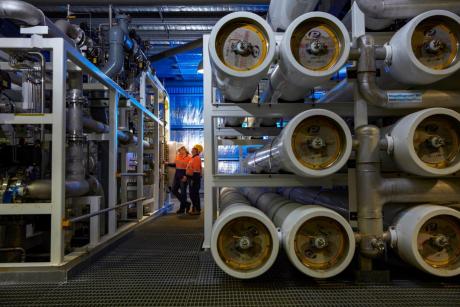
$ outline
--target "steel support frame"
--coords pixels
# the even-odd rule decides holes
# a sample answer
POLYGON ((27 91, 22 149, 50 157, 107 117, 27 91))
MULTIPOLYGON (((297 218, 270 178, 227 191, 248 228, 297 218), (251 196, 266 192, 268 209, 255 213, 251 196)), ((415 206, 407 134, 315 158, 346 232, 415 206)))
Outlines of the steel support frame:
MULTIPOLYGON (((296 175, 283 175, 279 174, 263 175, 248 174, 240 175, 222 175, 217 173, 218 159, 218 147, 223 141, 218 137, 227 136, 254 136, 271 135, 276 136, 281 129, 264 127, 256 128, 223 128, 218 126, 218 118, 227 117, 285 118, 291 118, 303 111, 314 108, 325 108, 345 116, 354 116, 352 103, 317 105, 298 103, 262 104, 247 103, 243 104, 225 103, 217 103, 216 98, 216 90, 213 85, 214 83, 208 48, 203 48, 204 86, 204 138, 205 142, 204 151, 204 235, 203 249, 210 249, 212 227, 218 211, 217 196, 220 187, 294 187, 311 185, 316 186, 326 186, 347 185, 348 179, 347 174, 336 174, 323 179, 311 178, 303 178, 296 175)), ((209 35, 203 35, 204 46, 208 46, 209 35)), ((255 139, 255 145, 261 142, 255 139)))
MULTIPOLYGON (((65 107, 67 70, 78 66, 101 84, 97 89, 104 85, 109 91, 109 131, 108 135, 109 147, 108 190, 108 207, 115 207, 118 202, 118 193, 116 176, 118 163, 117 159, 118 147, 117 133, 118 123, 118 104, 120 96, 128 99, 141 115, 138 123, 141 127, 137 135, 139 140, 136 152, 141 153, 138 157, 143 158, 143 125, 145 116, 154 121, 157 127, 163 126, 163 122, 145 106, 145 100, 140 102, 128 93, 83 56, 73 47, 62 38, 44 38, 39 35, 33 35, 28 38, 1 38, 0 43, 0 50, 51 50, 51 64, 46 64, 52 68, 52 113, 42 114, 30 114, 26 116, 19 114, 0 114, 0 124, 28 124, 51 125, 52 129, 51 139, 52 143, 51 153, 53 158, 51 169, 52 190, 50 203, 40 203, 0 204, 0 215, 34 215, 51 215, 50 262, 0 263, 0 268, 39 267, 60 266, 65 264, 63 219, 65 219, 65 163, 66 117, 65 107)), ((108 234, 102 238, 99 237, 99 228, 100 216, 94 217, 90 219, 92 233, 90 235, 90 246, 93 247, 117 235, 117 214, 115 209, 108 213, 108 234)), ((156 77, 149 73, 144 75, 158 91, 166 91, 156 77)), ((88 201, 91 205, 91 211, 98 211, 100 206, 100 197, 98 201, 88 201)), ((139 202, 137 216, 139 220, 143 217, 142 202, 139 202)), ((143 195, 143 182, 137 186, 138 195, 143 195)), ((159 138, 156 138, 157 143, 155 147, 159 148, 159 138)), ((142 160, 139 165, 143 165, 142 160)))

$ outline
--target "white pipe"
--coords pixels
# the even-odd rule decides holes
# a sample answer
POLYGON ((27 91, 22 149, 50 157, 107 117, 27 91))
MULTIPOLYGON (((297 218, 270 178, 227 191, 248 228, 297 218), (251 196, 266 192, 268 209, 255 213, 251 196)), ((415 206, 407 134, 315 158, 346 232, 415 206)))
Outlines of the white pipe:
POLYGON ((437 9, 441 9, 451 11, 455 13, 460 13, 460 2, 457 0, 442 0, 438 1, 428 0, 355 0, 366 15, 376 18, 401 19, 410 18, 427 11, 437 9))
POLYGON ((263 274, 272 266, 277 257, 279 249, 279 238, 277 229, 271 221, 263 212, 251 206, 250 202, 240 193, 236 189, 230 188, 222 188, 220 195, 220 203, 221 211, 220 215, 214 223, 211 236, 211 251, 213 258, 218 266, 225 272, 231 276, 241 279, 247 279, 254 278, 263 274))
POLYGON ((459 46, 460 40, 460 17, 453 13, 441 10, 433 10, 419 15, 411 20, 393 36, 389 43, 391 50, 391 59, 388 66, 389 72, 393 78, 404 84, 421 85, 430 84, 445 78, 451 75, 460 69, 460 50, 459 46))
POLYGON ((352 138, 350 130, 344 120, 336 114, 328 110, 316 109, 312 109, 301 113, 291 120, 288 124, 275 139, 258 151, 248 156, 244 162, 245 166, 251 171, 256 172, 274 172, 285 171, 292 172, 300 176, 309 177, 322 177, 330 175, 340 170, 347 162, 352 150, 352 138))
POLYGON ((409 115, 399 120, 393 127, 387 128, 386 134, 389 136, 393 159, 400 168, 405 171, 416 175, 434 177, 450 175, 460 170, 460 114, 449 109, 441 108, 430 108, 409 115))
POLYGON ((287 1, 285 0, 273 0, 270 2, 269 11, 267 16, 267 20, 272 27, 274 31, 282 31, 286 30, 292 21, 301 15, 315 10, 320 0, 291 0, 287 1))
POLYGON ((292 264, 303 273, 314 278, 330 278, 340 273, 347 268, 353 258, 355 250, 355 239, 353 231, 349 223, 337 213, 329 209, 318 206, 304 205, 291 201, 277 194, 262 192, 258 189, 246 188, 242 192, 249 197, 260 194, 254 205, 268 215, 273 221, 275 225, 281 229, 282 244, 292 264))
POLYGON ((345 65, 348 60, 350 49, 350 40, 348 32, 342 22, 332 15, 324 12, 312 12, 303 15, 294 20, 288 28, 285 33, 279 48, 280 56, 279 64, 271 75, 270 80, 270 88, 272 100, 280 99, 290 101, 303 100, 312 89, 328 79, 345 65))
POLYGON ((448 277, 460 275, 460 212, 451 208, 441 206, 427 205, 420 205, 403 212, 397 219, 394 227, 391 232, 391 238, 393 246, 397 249, 398 254, 408 263, 428 273, 442 277, 448 277))
POLYGON ((255 14, 247 12, 238 12, 227 15, 218 21, 211 33, 208 47, 212 66, 217 86, 226 100, 238 102, 250 100, 254 95, 260 80, 267 75, 270 66, 274 59, 276 46, 275 36, 268 23, 259 16, 255 14))

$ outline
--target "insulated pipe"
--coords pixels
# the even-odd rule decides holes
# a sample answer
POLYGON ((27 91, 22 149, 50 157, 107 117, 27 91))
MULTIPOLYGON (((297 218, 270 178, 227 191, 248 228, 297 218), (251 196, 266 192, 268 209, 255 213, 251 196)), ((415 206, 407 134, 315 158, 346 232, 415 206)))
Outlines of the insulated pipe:
POLYGON ((267 271, 273 264, 277 257, 279 249, 279 243, 278 232, 276 228, 266 215, 259 210, 251 206, 250 202, 240 193, 236 189, 230 188, 222 188, 220 194, 220 206, 221 210, 220 215, 214 223, 211 236, 211 253, 217 265, 226 273, 236 278, 245 279, 253 278, 261 275, 267 271))
POLYGON ((358 65, 357 81, 359 92, 369 105, 390 109, 419 109, 442 106, 445 107, 460 107, 460 92, 456 91, 437 91, 433 90, 413 91, 398 90, 396 91, 386 91, 379 88, 376 79, 377 72, 375 60, 375 44, 374 39, 370 36, 366 35, 358 38, 358 43, 360 51, 360 55, 358 65))
POLYGON ((43 25, 46 23, 44 14, 41 10, 30 4, 26 2, 22 1, 15 1, 5 0, 0 2, 0 18, 12 19, 20 21, 28 25, 33 26, 43 25))
POLYGON ((350 40, 348 32, 342 22, 332 15, 322 12, 312 12, 300 16, 291 23, 284 35, 279 48, 280 58, 278 65, 270 76, 270 84, 271 100, 276 101, 280 99, 288 101, 292 101, 303 100, 312 89, 328 79, 345 65, 348 60, 350 49, 350 40))
POLYGON ((85 46, 92 47, 93 43, 92 39, 85 35, 87 34, 77 25, 73 24, 71 24, 68 20, 62 19, 55 22, 56 27, 59 29, 69 37, 74 40, 75 44, 79 47, 85 46))
POLYGON ((282 0, 272 0, 270 2, 269 11, 267 16, 267 20, 270 25, 274 31, 281 32, 287 29, 291 22, 302 14, 314 11, 320 1, 318 0, 292 0, 288 1, 282 0))
POLYGON ((67 98, 67 125, 66 129, 67 137, 66 173, 66 179, 77 182, 85 180, 85 161, 84 152, 83 152, 85 140, 83 132, 83 104, 86 103, 86 99, 83 95, 82 91, 78 89, 73 89, 69 91, 67 98))
MULTIPOLYGON (((152 7, 150 6, 173 5, 184 5, 184 0, 133 0, 129 2, 129 5, 136 6, 145 6, 152 7)), ((79 0, 78 5, 119 5, 126 6, 127 2, 124 0, 79 0)), ((62 5, 62 1, 58 0, 31 0, 30 2, 35 4, 44 5, 51 5, 53 4, 62 5)), ((218 2, 210 0, 193 0, 188 4, 197 5, 214 5, 218 4, 218 2)), ((225 0, 225 4, 248 4, 248 0, 225 0)), ((259 4, 268 4, 271 0, 251 0, 250 3, 259 4)))
POLYGON ((412 174, 423 176, 436 177, 450 175, 460 170, 460 114, 449 109, 441 108, 432 108, 416 112, 405 117, 399 120, 393 127, 387 128, 387 138, 391 139, 392 149, 392 156, 397 165, 403 170, 412 174))
POLYGON ((113 26, 109 31, 109 41, 110 45, 109 50, 109 59, 105 66, 101 69, 104 74, 111 78, 120 72, 123 67, 124 61, 124 51, 123 47, 124 39, 124 34, 121 28, 117 26, 113 26))
POLYGON ((423 271, 441 277, 450 277, 460 275, 460 212, 451 208, 431 205, 421 205, 409 209, 401 214, 396 220, 394 228, 391 231, 391 239, 393 245, 402 259, 423 271))
POLYGON ((319 109, 312 109, 301 113, 292 119, 279 135, 268 144, 261 149, 250 155, 245 159, 244 164, 250 171, 257 172, 274 172, 285 171, 292 172, 300 176, 309 177, 322 177, 330 175, 340 170, 347 162, 351 153, 352 147, 352 140, 351 133, 347 125, 343 119, 331 111, 319 109))
POLYGON ((388 19, 403 19, 410 18, 430 10, 440 9, 454 12, 455 13, 460 14, 460 3, 456 0, 444 0, 440 1, 424 0, 355 0, 358 4, 361 10, 367 15, 371 17, 381 19, 381 18, 388 19))
POLYGON ((276 46, 275 36, 268 23, 259 16, 255 14, 247 12, 235 12, 227 15, 218 21, 211 32, 209 43, 209 52, 217 87, 218 87, 225 100, 239 102, 251 100, 255 93, 260 80, 267 75, 270 66, 274 59, 276 46))
POLYGON ((9 0, 2 0, 0 3, 0 18, 4 18, 9 19, 16 20, 26 24, 30 26, 47 26, 49 31, 48 30, 48 35, 52 37, 59 37, 63 38, 69 42, 73 43, 73 41, 62 32, 59 28, 55 26, 53 22, 48 19, 41 10, 34 6, 28 3, 23 1, 9 0))
MULTIPOLYGON (((263 193, 254 205, 268 215, 273 221, 275 225, 281 229, 282 239, 282 244, 292 264, 303 273, 314 278, 330 278, 340 273, 347 268, 353 258, 355 249, 355 238, 351 226, 344 218, 334 211, 318 206, 299 204, 273 193, 263 193)), ((258 189, 244 188, 243 195, 254 195, 259 194, 258 189)))
MULTIPOLYGON (((83 115, 83 127, 88 130, 92 132, 99 133, 109 133, 109 126, 101 122, 95 120, 87 115, 83 115)), ((130 133, 125 131, 117 130, 117 137, 119 142, 124 145, 127 145, 131 143, 137 144, 138 139, 130 133)), ((147 141, 143 139, 144 149, 149 147, 152 145, 147 141)))

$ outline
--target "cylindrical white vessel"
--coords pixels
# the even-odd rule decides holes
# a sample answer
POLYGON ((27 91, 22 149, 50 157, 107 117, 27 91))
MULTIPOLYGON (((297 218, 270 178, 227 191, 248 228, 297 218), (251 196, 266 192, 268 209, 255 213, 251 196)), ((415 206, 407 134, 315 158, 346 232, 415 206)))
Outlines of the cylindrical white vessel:
POLYGON ((280 56, 279 64, 271 75, 270 80, 270 90, 273 98, 289 101, 293 101, 304 99, 311 89, 329 79, 334 74, 344 66, 348 59, 350 48, 350 41, 349 34, 342 22, 332 15, 324 12, 310 12, 299 17, 293 21, 286 31, 279 48, 280 56))
POLYGON ((347 162, 351 153, 352 147, 352 136, 349 128, 343 119, 336 114, 330 111, 321 109, 311 109, 303 112, 293 118, 275 139, 258 151, 248 156, 244 162, 246 167, 253 172, 268 172, 275 173, 281 171, 288 171, 304 177, 322 177, 330 175, 340 170, 347 162))
POLYGON ((389 44, 391 47, 391 62, 388 68, 392 77, 402 83, 417 85, 421 85, 433 83, 449 76, 460 69, 460 17, 453 13, 443 10, 432 10, 419 15, 411 20, 394 35, 389 44))
POLYGON ((398 252, 402 259, 423 271, 441 277, 448 277, 455 276, 460 274, 460 212, 451 208, 432 205, 422 205, 411 208, 403 213, 397 218, 393 234, 396 234, 396 247, 398 252))
POLYGON ((263 274, 272 266, 277 257, 279 249, 279 236, 276 228, 270 219, 261 211, 251 206, 250 202, 240 193, 236 190, 232 188, 222 188, 220 197, 221 213, 213 226, 211 238, 211 252, 214 260, 221 269, 228 274, 236 278, 245 279, 254 278, 263 274))
POLYGON ((399 120, 393 127, 389 128, 389 134, 393 140, 393 158, 399 168, 405 171, 416 175, 432 177, 450 175, 460 170, 460 114, 449 109, 441 108, 430 108, 409 115, 399 120))
POLYGON ((250 100, 254 95, 260 80, 265 77, 275 56, 276 44, 274 33, 266 21, 259 16, 255 14, 247 12, 236 12, 225 16, 217 22, 211 33, 209 43, 209 52, 215 78, 216 84, 226 101, 242 102, 250 100))
MULTIPOLYGON (((282 238, 282 244, 292 264, 303 273, 314 278, 330 278, 340 273, 347 268, 353 258, 355 250, 355 238, 350 224, 341 216, 332 210, 318 206, 303 205, 289 200, 277 194, 271 193, 265 193, 257 199, 256 207, 265 212, 281 230, 282 238)), ((257 194, 258 189, 243 189, 246 195, 253 195, 257 194)))
POLYGON ((271 0, 270 3, 268 15, 267 20, 275 31, 282 31, 286 30, 293 20, 299 16, 305 13, 313 11, 317 7, 319 0, 288 0, 290 1, 282 0, 271 0))

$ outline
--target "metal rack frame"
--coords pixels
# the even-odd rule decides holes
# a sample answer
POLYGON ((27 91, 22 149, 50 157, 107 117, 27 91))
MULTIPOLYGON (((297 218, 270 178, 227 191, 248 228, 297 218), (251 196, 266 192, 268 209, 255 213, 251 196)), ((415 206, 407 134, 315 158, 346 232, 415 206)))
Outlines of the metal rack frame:
MULTIPOLYGON (((52 129, 51 139, 52 143, 51 151, 53 159, 51 167, 52 193, 50 203, 32 203, 0 204, 0 215, 51 215, 51 231, 50 262, 0 263, 0 268, 49 267, 62 266, 72 260, 76 259, 79 255, 65 254, 64 247, 64 230, 63 225, 65 218, 65 164, 66 118, 65 106, 66 96, 66 72, 73 70, 82 70, 99 83, 94 89, 105 88, 109 94, 109 134, 97 136, 99 140, 109 140, 108 199, 108 205, 111 209, 108 213, 108 233, 103 237, 90 233, 91 240, 87 250, 108 241, 136 223, 117 229, 117 217, 116 213, 118 188, 116 176, 118 159, 117 155, 119 147, 117 138, 118 118, 118 103, 121 96, 127 99, 133 106, 139 110, 138 122, 139 128, 137 134, 139 141, 135 149, 139 159, 143 159, 143 150, 142 141, 144 137, 144 119, 147 118, 155 122, 156 135, 154 149, 156 171, 159 170, 160 144, 159 132, 164 123, 159 118, 159 93, 166 91, 157 78, 149 73, 144 73, 141 78, 140 101, 127 92, 83 56, 75 48, 62 38, 45 38, 34 33, 30 38, 1 38, 0 43, 0 50, 9 49, 34 50, 49 50, 51 54, 51 64, 46 66, 52 70, 52 113, 46 114, 0 114, 0 124, 26 124, 51 125, 52 129), (155 109, 153 113, 146 107, 147 93, 153 91, 155 96, 154 100, 155 109)), ((156 214, 162 211, 165 207, 157 186, 153 199, 146 202, 155 202, 159 205, 151 214, 156 214)), ((137 201, 137 222, 147 218, 143 216, 143 209, 144 201, 137 201)), ((91 205, 91 212, 97 211, 97 202, 86 196, 86 200, 80 197, 77 202, 83 201, 91 205)), ((90 229, 97 230, 101 214, 90 218, 90 229)), ((138 180, 137 186, 138 196, 143 194, 143 185, 142 180, 138 180)), ((43 27, 36 27, 36 33, 42 34, 43 27)), ((28 28, 28 33, 34 32, 34 28, 28 28)), ((7 67, 9 63, 1 63, 2 67, 7 67)))
POLYGON ((274 136, 278 135, 281 129, 261 127, 257 128, 219 128, 217 122, 217 118, 228 117, 286 118, 292 117, 303 111, 319 107, 333 111, 343 116, 353 116, 354 114, 352 106, 353 102, 347 103, 320 105, 297 103, 267 104, 243 103, 219 103, 216 98, 216 92, 208 48, 210 35, 203 35, 203 42, 204 90, 204 138, 205 142, 204 155, 204 237, 203 248, 210 249, 212 227, 218 211, 218 188, 223 187, 295 187, 307 185, 321 185, 325 186, 348 185, 348 174, 337 174, 324 178, 306 178, 295 175, 283 174, 264 174, 222 175, 217 173, 219 136, 260 136, 265 135, 274 136))

